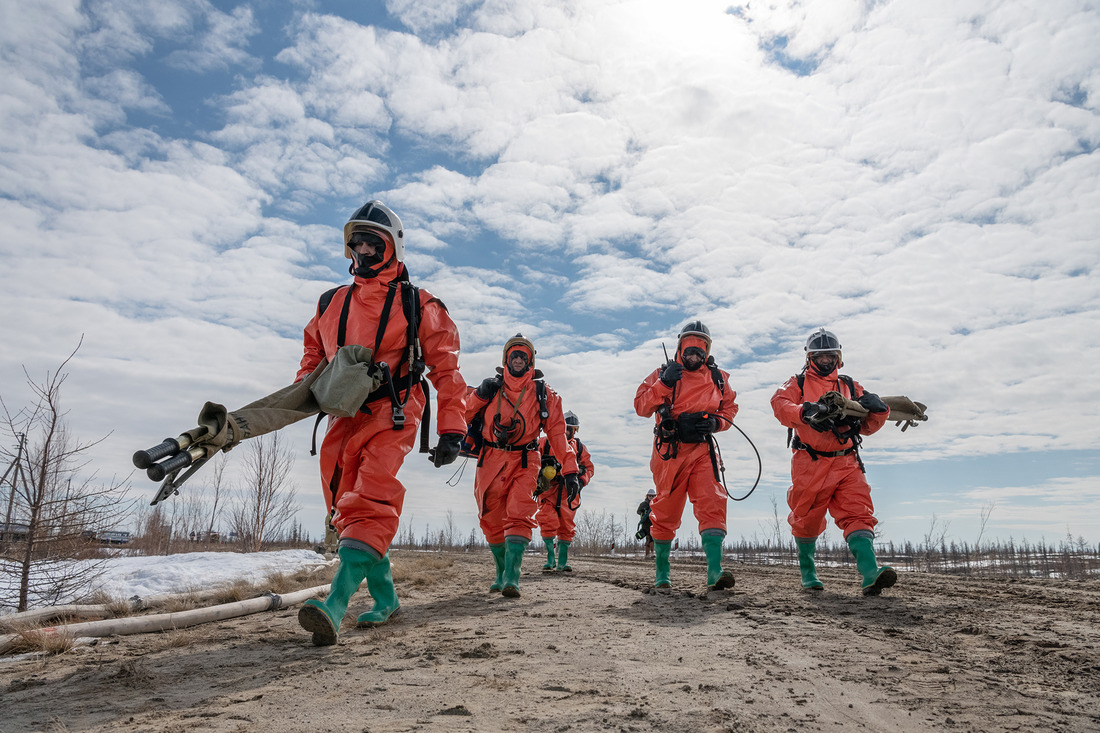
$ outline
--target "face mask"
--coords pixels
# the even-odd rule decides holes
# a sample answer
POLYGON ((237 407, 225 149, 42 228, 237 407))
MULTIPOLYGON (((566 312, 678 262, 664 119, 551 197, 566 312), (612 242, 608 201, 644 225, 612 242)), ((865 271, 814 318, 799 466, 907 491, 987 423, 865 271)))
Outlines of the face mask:
POLYGON ((811 356, 811 363, 815 371, 822 376, 826 376, 836 369, 839 362, 839 357, 835 353, 829 352, 822 352, 811 356))
POLYGON ((347 242, 355 262, 350 269, 352 274, 359 277, 368 278, 376 277, 383 268, 377 266, 382 264, 386 251, 386 241, 370 231, 354 232, 347 242), (367 243, 375 247, 373 254, 360 253, 355 251, 355 246, 362 243, 367 243))
POLYGON ((700 368, 705 361, 706 357, 705 351, 698 347, 687 347, 682 354, 682 362, 685 368, 690 371, 694 371, 700 368))

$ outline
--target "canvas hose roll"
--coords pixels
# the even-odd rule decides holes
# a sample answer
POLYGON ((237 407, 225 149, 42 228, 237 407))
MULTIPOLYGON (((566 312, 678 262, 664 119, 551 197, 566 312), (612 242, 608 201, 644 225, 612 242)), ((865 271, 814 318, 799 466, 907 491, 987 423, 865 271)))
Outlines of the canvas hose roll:
MULTIPOLYGON (((880 398, 889 408, 889 414, 888 419, 901 426, 903 431, 919 422, 927 421, 926 406, 922 403, 916 402, 905 396, 888 396, 880 398)), ((870 411, 857 402, 843 397, 839 392, 831 391, 821 397, 819 402, 830 407, 830 416, 843 418, 852 417, 861 418, 866 416, 870 411)))
POLYGON ((179 486, 207 461, 219 452, 230 450, 242 441, 270 433, 309 417, 322 413, 342 417, 353 417, 361 408, 368 396, 384 383, 385 365, 371 362, 372 349, 352 344, 340 347, 331 362, 325 359, 305 378, 233 411, 217 403, 206 401, 199 413, 197 426, 144 451, 137 451, 133 457, 134 466, 146 470, 150 480, 164 481, 151 506, 176 493, 179 486), (182 468, 189 468, 178 480, 176 476, 182 468))

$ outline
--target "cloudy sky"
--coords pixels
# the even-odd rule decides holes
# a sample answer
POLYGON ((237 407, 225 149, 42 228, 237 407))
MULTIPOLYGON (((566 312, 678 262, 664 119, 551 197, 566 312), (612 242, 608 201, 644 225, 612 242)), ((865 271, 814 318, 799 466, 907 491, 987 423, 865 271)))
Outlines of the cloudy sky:
MULTIPOLYGON (((770 412, 769 397, 801 365, 803 340, 818 325, 830 326, 844 343, 845 372, 881 395, 905 394, 929 405, 930 422, 903 433, 891 424, 864 444, 883 538, 919 540, 934 527, 971 543, 987 510, 986 537, 1100 541, 1100 388, 1093 376, 1100 358, 1100 11, 1091 0, 784 0, 669 3, 661 0, 424 0, 354 1, 41 0, 4 3, 0 16, 0 305, 0 395, 10 410, 29 402, 23 370, 40 379, 82 341, 63 391, 71 430, 84 441, 107 435, 87 467, 104 479, 127 476, 132 452, 190 427, 206 399, 238 407, 289 382, 297 370, 302 330, 322 291, 347 280, 340 227, 363 201, 379 197, 399 213, 409 234, 406 261, 414 280, 445 301, 461 330, 465 381, 476 385, 499 362, 501 345, 518 330, 534 340, 547 380, 578 415, 598 472, 584 499, 585 511, 631 514, 649 486, 650 422, 633 414, 632 395, 686 321, 700 317, 715 335, 715 356, 740 396, 738 424, 761 450, 764 479, 749 501, 729 504, 730 534, 768 536, 790 478, 786 433, 770 412)), ((475 526, 471 463, 456 487, 415 453, 405 464, 406 518, 418 533, 450 510, 463 528, 475 526)), ((290 428, 304 524, 319 534, 323 512, 306 426, 290 428)), ((733 430, 721 439, 731 494, 746 492, 757 472, 752 447, 733 430)), ((150 498, 156 485, 135 473, 131 493, 150 498)))

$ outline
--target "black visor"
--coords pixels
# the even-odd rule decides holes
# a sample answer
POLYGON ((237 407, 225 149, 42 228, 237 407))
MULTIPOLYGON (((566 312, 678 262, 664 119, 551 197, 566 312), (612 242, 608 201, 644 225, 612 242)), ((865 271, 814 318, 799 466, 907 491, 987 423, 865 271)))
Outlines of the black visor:
POLYGON ((374 232, 368 231, 356 231, 349 237, 348 246, 354 246, 361 243, 365 243, 373 246, 381 250, 385 250, 385 240, 374 232))

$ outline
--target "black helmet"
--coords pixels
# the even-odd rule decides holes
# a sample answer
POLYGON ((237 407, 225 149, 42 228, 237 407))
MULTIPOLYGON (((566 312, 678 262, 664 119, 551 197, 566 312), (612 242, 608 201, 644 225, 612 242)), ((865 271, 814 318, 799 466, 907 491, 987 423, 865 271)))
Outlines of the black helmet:
POLYGON ((706 342, 706 354, 709 355, 712 342, 709 328, 699 320, 688 322, 681 330, 678 337, 678 343, 688 336, 694 336, 700 338, 706 342))
POLYGON ((804 349, 808 355, 815 352, 830 351, 841 351, 842 347, 837 337, 831 332, 822 327, 812 333, 807 339, 804 349))
POLYGON ((711 336, 709 328, 699 320, 695 320, 685 325, 681 330, 678 337, 680 341, 687 336, 692 335, 697 336, 705 340, 709 348, 711 344, 711 336))

